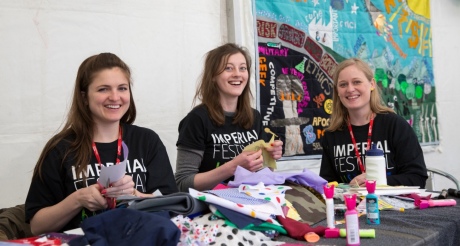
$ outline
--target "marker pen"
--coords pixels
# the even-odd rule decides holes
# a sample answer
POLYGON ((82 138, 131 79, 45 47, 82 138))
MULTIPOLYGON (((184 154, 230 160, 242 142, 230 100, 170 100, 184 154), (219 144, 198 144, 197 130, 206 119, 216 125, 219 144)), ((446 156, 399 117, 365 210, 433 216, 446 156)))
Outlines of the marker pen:
POLYGON ((456 200, 452 199, 447 199, 435 200, 431 199, 429 200, 421 200, 415 201, 415 205, 419 207, 419 209, 424 209, 430 207, 452 206, 454 206, 456 205, 456 200))
MULTIPOLYGON (((361 229, 360 228, 359 233, 360 238, 375 238, 375 229, 361 229)), ((346 230, 345 228, 341 228, 340 231, 340 237, 346 237, 346 230)))

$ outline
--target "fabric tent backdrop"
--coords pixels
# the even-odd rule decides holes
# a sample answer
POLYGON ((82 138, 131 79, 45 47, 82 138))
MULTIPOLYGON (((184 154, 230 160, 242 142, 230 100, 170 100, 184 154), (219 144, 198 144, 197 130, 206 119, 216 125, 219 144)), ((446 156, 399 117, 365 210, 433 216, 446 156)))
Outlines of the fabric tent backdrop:
POLYGON ((422 145, 439 145, 439 140, 434 77, 433 72, 429 0, 387 1, 344 1, 340 0, 306 1, 256 0, 257 31, 259 64, 259 108, 264 119, 264 125, 270 128, 284 141, 284 159, 303 159, 320 157, 322 149, 319 143, 332 111, 333 72, 338 63, 347 58, 358 57, 369 63, 374 71, 377 84, 383 94, 383 99, 386 104, 407 120, 417 134, 419 141, 422 145))

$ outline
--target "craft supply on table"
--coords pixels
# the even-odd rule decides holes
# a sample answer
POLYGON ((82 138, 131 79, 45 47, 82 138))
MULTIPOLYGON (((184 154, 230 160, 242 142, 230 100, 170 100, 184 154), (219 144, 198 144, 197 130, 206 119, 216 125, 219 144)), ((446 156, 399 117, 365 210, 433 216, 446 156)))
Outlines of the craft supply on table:
POLYGON ((365 198, 366 202, 366 222, 367 224, 378 225, 380 224, 380 220, 379 205, 378 197, 375 195, 376 181, 374 180, 367 180, 366 182, 366 186, 368 194, 367 194, 365 198))
POLYGON ((366 178, 369 180, 376 180, 378 186, 379 185, 387 185, 386 170, 386 166, 385 159, 383 151, 377 148, 375 144, 372 144, 372 148, 366 151, 365 164, 366 162, 366 178))
POLYGON ((339 237, 339 233, 338 228, 335 228, 335 218, 334 203, 333 199, 334 195, 335 187, 336 186, 327 184, 322 188, 324 188, 324 192, 326 199, 326 208, 327 224, 327 228, 325 231, 324 237, 329 238, 335 238, 339 237))
POLYGON ((440 194, 439 194, 437 198, 440 199, 446 199, 448 195, 448 193, 447 189, 443 189, 440 194))
POLYGON ((456 200, 452 199, 446 199, 436 200, 430 199, 428 200, 419 200, 415 201, 415 205, 419 207, 419 209, 423 209, 431 207, 453 206, 457 205, 456 204, 456 200))
MULTIPOLYGON (((375 229, 360 229, 359 232, 359 237, 362 238, 375 238, 375 229)), ((346 229, 344 228, 339 229, 340 237, 346 237, 346 229)))
POLYGON ((314 243, 319 241, 320 239, 319 235, 313 232, 309 232, 305 234, 304 237, 307 242, 314 243))
POLYGON ((345 212, 346 230, 347 235, 346 236, 347 241, 347 245, 350 246, 360 245, 359 228, 359 225, 358 214, 356 210, 356 194, 344 194, 345 203, 347 207, 347 211, 345 212))

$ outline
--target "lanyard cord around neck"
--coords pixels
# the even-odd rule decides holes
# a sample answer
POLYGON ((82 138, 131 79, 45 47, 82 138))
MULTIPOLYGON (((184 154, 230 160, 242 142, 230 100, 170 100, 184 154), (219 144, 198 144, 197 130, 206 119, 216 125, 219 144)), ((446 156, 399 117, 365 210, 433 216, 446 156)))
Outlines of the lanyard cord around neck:
MULTIPOLYGON (((358 150, 356 140, 352 130, 352 128, 349 116, 348 117, 348 121, 347 123, 351 138, 352 142, 354 146, 355 153, 359 167, 362 173, 365 173, 365 168, 362 162, 359 151, 358 150)), ((374 119, 374 114, 372 114, 370 120, 368 132, 367 144, 366 151, 369 150, 371 142, 372 131, 374 119)))
MULTIPOLYGON (((122 139, 122 128, 123 127, 119 126, 119 132, 117 146, 117 153, 116 164, 119 164, 120 162, 121 153, 122 139)), ((96 145, 94 141, 92 141, 92 148, 95 155, 96 159, 100 166, 102 166, 102 164, 100 156, 97 149, 96 145)))

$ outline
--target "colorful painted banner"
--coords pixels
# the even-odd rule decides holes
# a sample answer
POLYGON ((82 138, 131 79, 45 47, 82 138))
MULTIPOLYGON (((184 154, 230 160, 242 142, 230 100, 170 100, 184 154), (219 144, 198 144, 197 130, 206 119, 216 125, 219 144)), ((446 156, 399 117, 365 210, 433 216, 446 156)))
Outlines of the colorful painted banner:
POLYGON ((322 151, 319 142, 329 122, 329 117, 332 111, 332 92, 333 88, 332 75, 337 64, 346 58, 357 57, 369 63, 374 70, 377 83, 383 94, 384 102, 409 122, 415 131, 421 145, 435 145, 439 143, 434 77, 433 70, 429 0, 302 0, 255 0, 257 24, 259 74, 258 95, 258 108, 262 114, 264 126, 268 127, 284 141, 284 159, 295 159, 318 158, 322 151))

